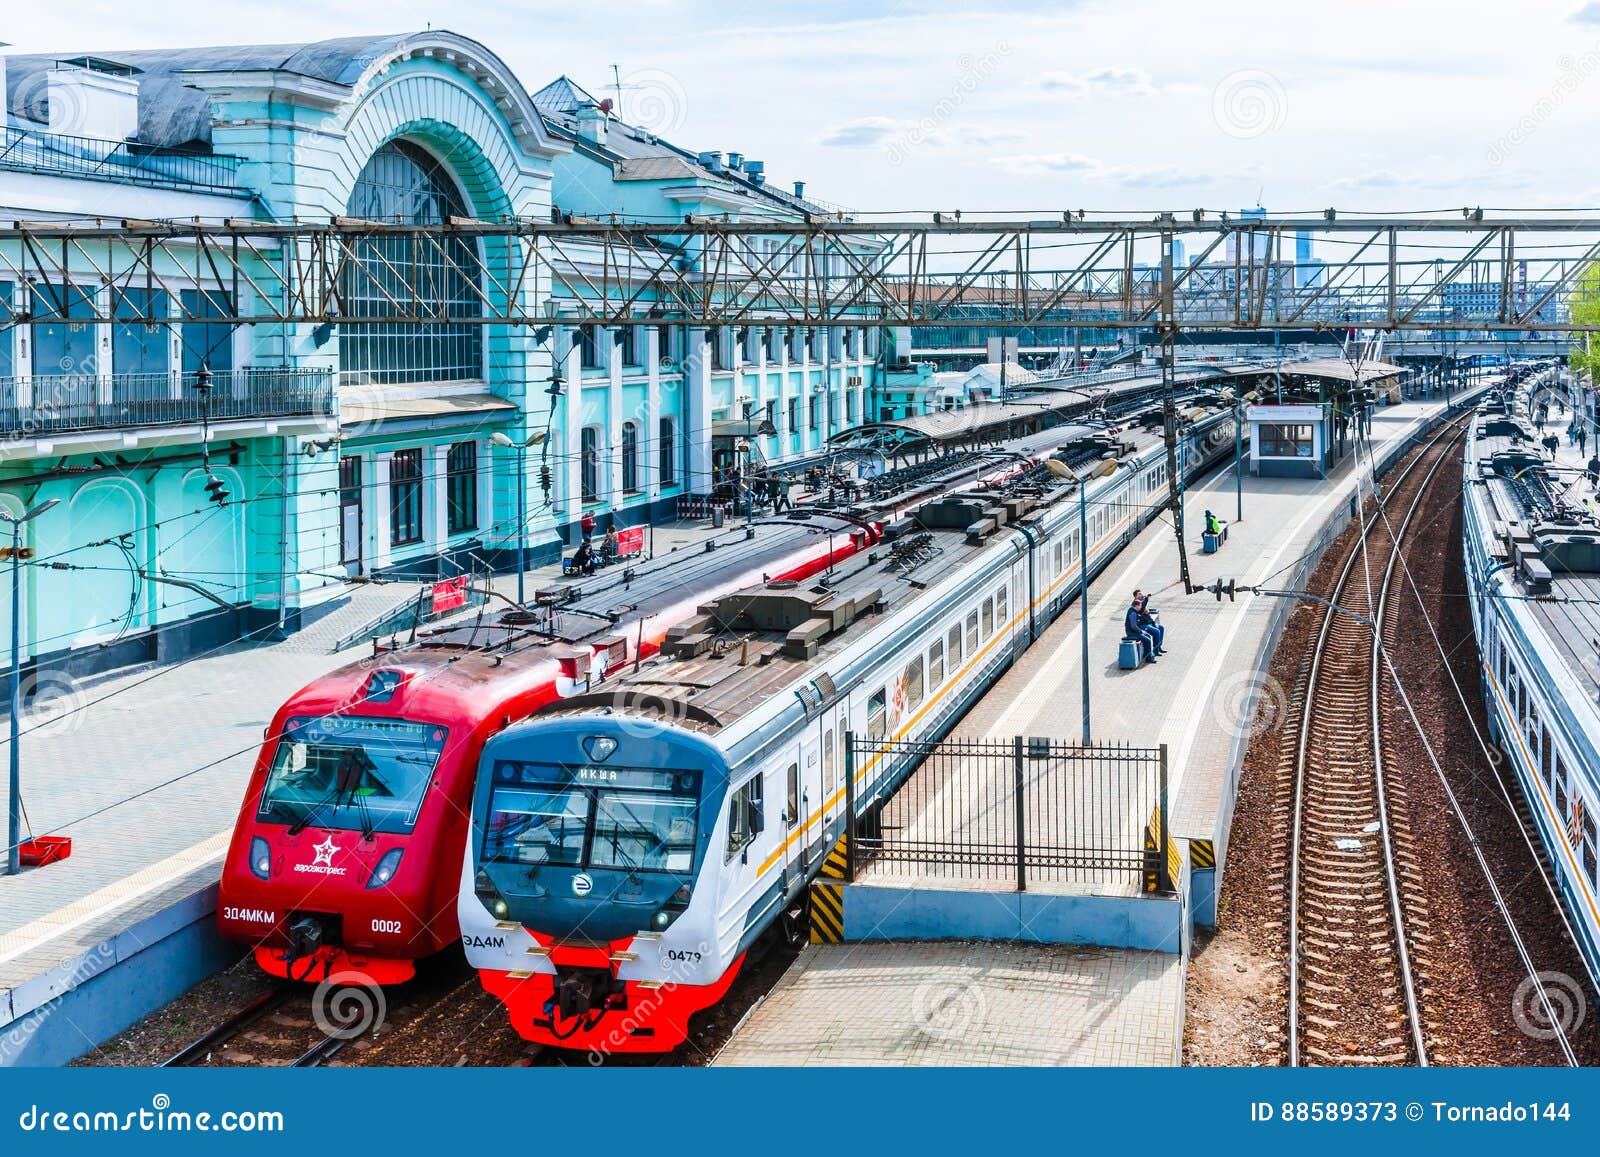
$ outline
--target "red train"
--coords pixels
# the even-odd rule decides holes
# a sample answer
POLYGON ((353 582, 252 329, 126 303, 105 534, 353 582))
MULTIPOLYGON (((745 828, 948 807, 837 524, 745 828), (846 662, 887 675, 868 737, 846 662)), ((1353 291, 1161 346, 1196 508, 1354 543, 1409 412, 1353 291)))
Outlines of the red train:
POLYGON ((224 937, 251 945, 263 970, 286 979, 317 981, 338 972, 358 971, 377 984, 396 984, 413 976, 415 963, 458 939, 456 898, 477 761, 487 738, 559 697, 585 690, 657 648, 668 630, 710 599, 768 577, 807 578, 879 540, 879 525, 820 514, 729 532, 702 548, 675 552, 619 573, 606 571, 564 591, 535 623, 522 611, 435 631, 335 670, 298 691, 274 716, 252 773, 222 872, 217 918, 224 937))

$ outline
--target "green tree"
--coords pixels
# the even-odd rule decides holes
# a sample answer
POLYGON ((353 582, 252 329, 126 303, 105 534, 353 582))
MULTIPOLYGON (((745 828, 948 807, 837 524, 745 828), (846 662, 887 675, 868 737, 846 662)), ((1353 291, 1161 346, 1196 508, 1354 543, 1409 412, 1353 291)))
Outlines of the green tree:
POLYGON ((1592 381, 1600 380, 1600 317, 1600 261, 1591 261, 1577 278, 1569 303, 1570 319, 1574 326, 1582 327, 1581 331, 1574 334, 1576 345, 1570 357, 1570 364, 1574 374, 1587 376, 1592 381))

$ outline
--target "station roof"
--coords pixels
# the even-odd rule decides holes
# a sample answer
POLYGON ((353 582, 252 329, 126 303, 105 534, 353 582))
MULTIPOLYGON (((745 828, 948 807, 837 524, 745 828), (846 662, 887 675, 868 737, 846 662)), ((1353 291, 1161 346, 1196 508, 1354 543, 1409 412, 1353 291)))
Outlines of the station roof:
POLYGON ((1407 373, 1408 368, 1384 362, 1362 362, 1358 370, 1341 358, 1326 358, 1287 363, 1283 367, 1283 371, 1297 375, 1340 381, 1352 384, 1361 384, 1384 380, 1407 373))

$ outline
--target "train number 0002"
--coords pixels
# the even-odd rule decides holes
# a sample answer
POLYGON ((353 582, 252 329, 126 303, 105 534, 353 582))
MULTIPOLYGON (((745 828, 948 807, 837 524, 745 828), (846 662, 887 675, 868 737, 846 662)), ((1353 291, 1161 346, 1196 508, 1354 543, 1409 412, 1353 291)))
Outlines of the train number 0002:
POLYGON ((400 920, 384 919, 374 919, 371 923, 371 930, 375 933, 384 933, 399 934, 402 930, 402 924, 400 920))

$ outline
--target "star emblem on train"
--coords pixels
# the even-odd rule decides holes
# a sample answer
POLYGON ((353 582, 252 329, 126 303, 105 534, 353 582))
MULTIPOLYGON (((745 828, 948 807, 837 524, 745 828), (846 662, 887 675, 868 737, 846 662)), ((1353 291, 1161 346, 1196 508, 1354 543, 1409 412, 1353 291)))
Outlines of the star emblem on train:
POLYGON ((336 850, 336 846, 331 834, 323 843, 311 846, 315 856, 312 866, 331 866, 331 858, 336 850))

